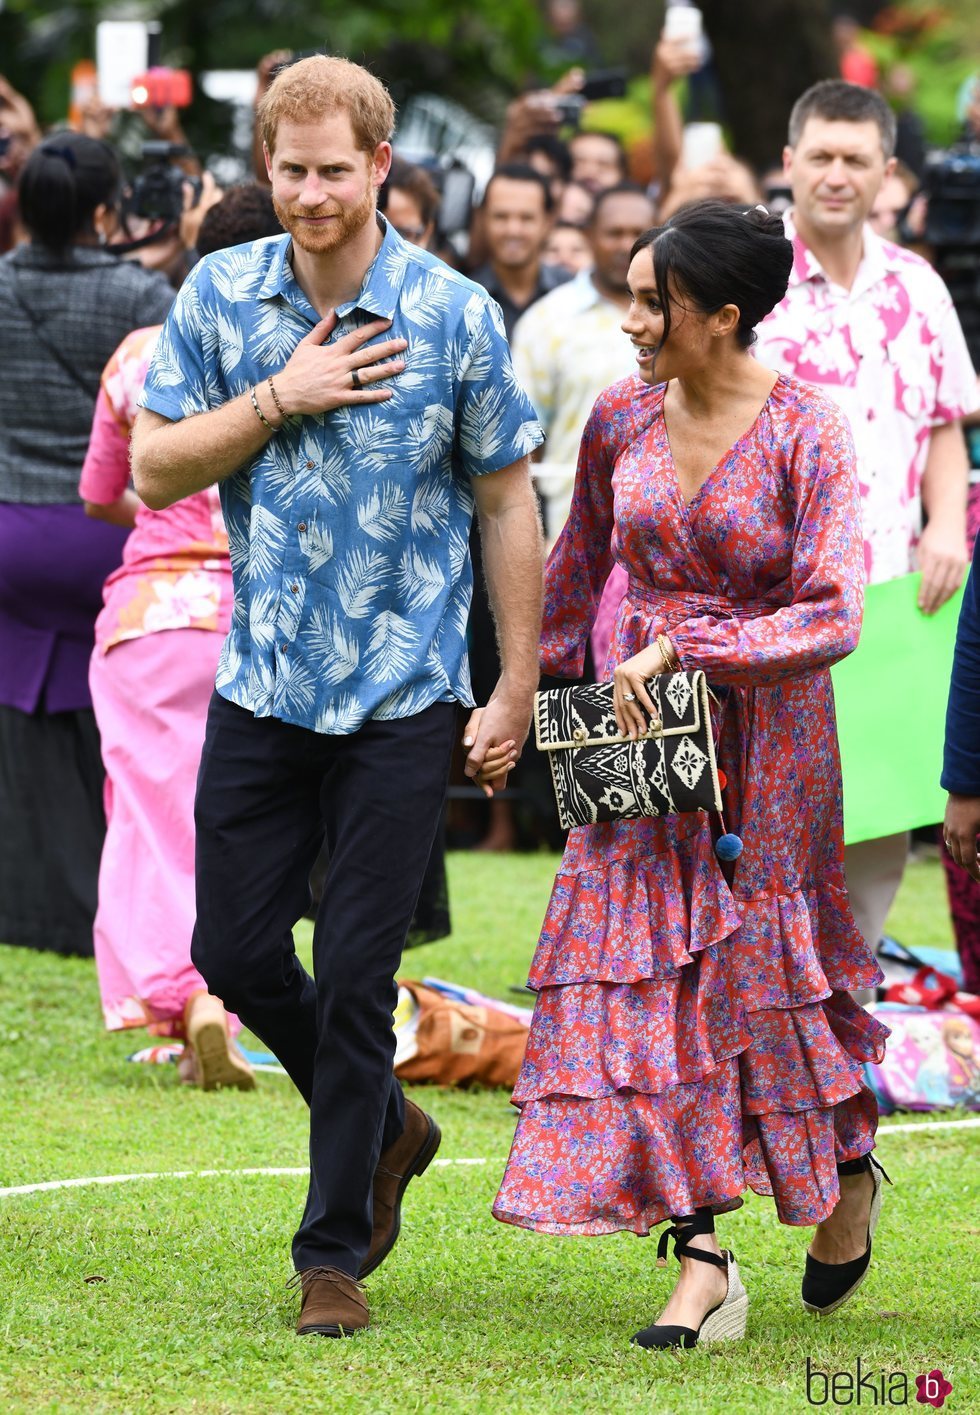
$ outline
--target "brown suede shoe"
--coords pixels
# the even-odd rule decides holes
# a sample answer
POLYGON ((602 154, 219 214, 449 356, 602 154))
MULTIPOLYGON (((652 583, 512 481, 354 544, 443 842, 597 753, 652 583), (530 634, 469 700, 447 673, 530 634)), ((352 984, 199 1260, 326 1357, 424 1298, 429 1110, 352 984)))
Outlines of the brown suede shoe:
POLYGON ((336 1338, 350 1335, 369 1326, 368 1307, 361 1288, 350 1275, 334 1267, 320 1266, 298 1272, 292 1282, 302 1289, 302 1306, 296 1329, 298 1335, 314 1334, 336 1338))
POLYGON ((400 1207, 405 1190, 412 1177, 422 1175, 436 1153, 441 1141, 441 1132, 435 1121, 410 1100, 405 1099, 405 1130, 400 1138, 381 1154, 373 1179, 373 1230, 370 1248, 357 1277, 363 1278, 375 1270, 387 1257, 397 1240, 400 1230, 400 1207))

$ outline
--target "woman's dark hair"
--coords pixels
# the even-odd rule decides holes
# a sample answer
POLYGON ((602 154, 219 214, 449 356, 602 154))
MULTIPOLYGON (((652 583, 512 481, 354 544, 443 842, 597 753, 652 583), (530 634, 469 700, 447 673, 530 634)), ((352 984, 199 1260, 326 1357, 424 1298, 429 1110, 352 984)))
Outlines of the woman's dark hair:
POLYGON ((82 134, 67 131, 58 133, 40 144, 27 160, 19 178, 18 189, 21 216, 33 240, 56 251, 61 251, 92 230, 94 212, 102 204, 112 208, 117 202, 120 180, 119 164, 113 150, 105 143, 82 134))
POLYGON ((736 337, 741 348, 748 348, 755 340, 754 328, 784 297, 793 263, 793 248, 785 233, 782 219, 760 207, 749 207, 708 200, 681 207, 663 226, 643 233, 632 246, 630 259, 650 247, 658 295, 664 318, 663 343, 668 339, 671 325, 670 289, 691 301, 701 313, 714 313, 730 303, 740 311, 736 337))

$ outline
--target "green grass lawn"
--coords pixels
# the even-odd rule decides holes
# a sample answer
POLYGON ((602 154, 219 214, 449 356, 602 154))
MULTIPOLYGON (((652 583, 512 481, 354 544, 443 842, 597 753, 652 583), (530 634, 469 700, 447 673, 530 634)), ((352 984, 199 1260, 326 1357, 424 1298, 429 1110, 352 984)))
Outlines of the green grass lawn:
MULTIPOLYGON (((748 1415, 807 1410, 806 1367, 832 1372, 905 1373, 916 1410, 915 1376, 939 1366, 954 1385, 947 1411, 980 1410, 980 1374, 977 1370, 978 1128, 881 1134, 879 1152, 896 1185, 886 1193, 873 1271, 853 1303, 825 1323, 806 1316, 798 1299, 806 1232, 779 1227, 770 1202, 753 1196, 724 1225, 724 1240, 734 1245, 753 1304, 746 1342, 680 1354, 647 1353, 627 1345, 630 1332, 656 1318, 677 1269, 656 1270, 653 1244, 625 1236, 580 1241, 540 1237, 494 1223, 489 1212, 514 1126, 506 1094, 417 1091, 413 1095, 436 1114, 445 1134, 439 1158, 482 1158, 484 1165, 434 1167, 408 1190, 403 1236, 391 1258, 367 1283, 374 1328, 347 1342, 295 1338, 296 1297, 287 1290, 290 1238, 305 1196, 303 1177, 254 1175, 159 1179, 0 1198, 0 1413, 303 1415, 307 1412, 702 1412, 748 1415)), ((93 964, 0 947, 0 1187, 91 1175, 303 1166, 306 1110, 284 1077, 261 1077, 257 1093, 204 1095, 178 1086, 174 1068, 128 1065, 123 1058, 142 1043, 142 1033, 102 1033, 93 964)), ((553 857, 457 855, 450 860, 454 937, 406 956, 405 976, 433 973, 505 996, 508 984, 523 981, 552 879, 553 857)), ((949 944, 939 863, 928 859, 911 866, 890 926, 907 943, 949 944)))

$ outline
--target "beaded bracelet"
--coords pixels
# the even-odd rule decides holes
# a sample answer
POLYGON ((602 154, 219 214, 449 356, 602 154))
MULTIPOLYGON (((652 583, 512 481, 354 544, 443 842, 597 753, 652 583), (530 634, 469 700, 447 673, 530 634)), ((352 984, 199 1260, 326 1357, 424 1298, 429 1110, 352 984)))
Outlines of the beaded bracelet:
POLYGON ((285 419, 287 415, 282 405, 274 385, 272 376, 269 376, 267 380, 275 405, 280 415, 285 419))
POLYGON ((261 423, 273 434, 277 430, 270 422, 262 411, 257 399, 255 388, 252 387, 249 394, 252 406, 261 423))

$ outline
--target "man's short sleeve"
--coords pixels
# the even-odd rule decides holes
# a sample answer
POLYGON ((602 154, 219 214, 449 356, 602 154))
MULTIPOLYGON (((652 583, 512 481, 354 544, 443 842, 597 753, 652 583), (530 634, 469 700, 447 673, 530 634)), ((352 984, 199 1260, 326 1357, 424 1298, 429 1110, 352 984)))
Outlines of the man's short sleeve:
POLYGON ((207 344, 215 345, 214 336, 207 340, 202 312, 201 282, 203 267, 200 263, 186 279, 166 320, 149 367, 140 406, 175 421, 210 410, 217 402, 211 397, 210 360, 207 354, 207 344))
POLYGON ((486 474, 503 469, 529 454, 545 440, 533 407, 515 374, 500 308, 495 302, 475 294, 466 307, 464 315, 468 341, 462 363, 456 411, 457 442, 464 469, 472 476, 486 474))
POLYGON ((933 330, 931 353, 935 375, 935 402, 932 412, 933 425, 941 425, 957 420, 978 408, 977 378, 959 318, 943 284, 942 289, 944 299, 935 303, 936 314, 929 320, 933 330))

